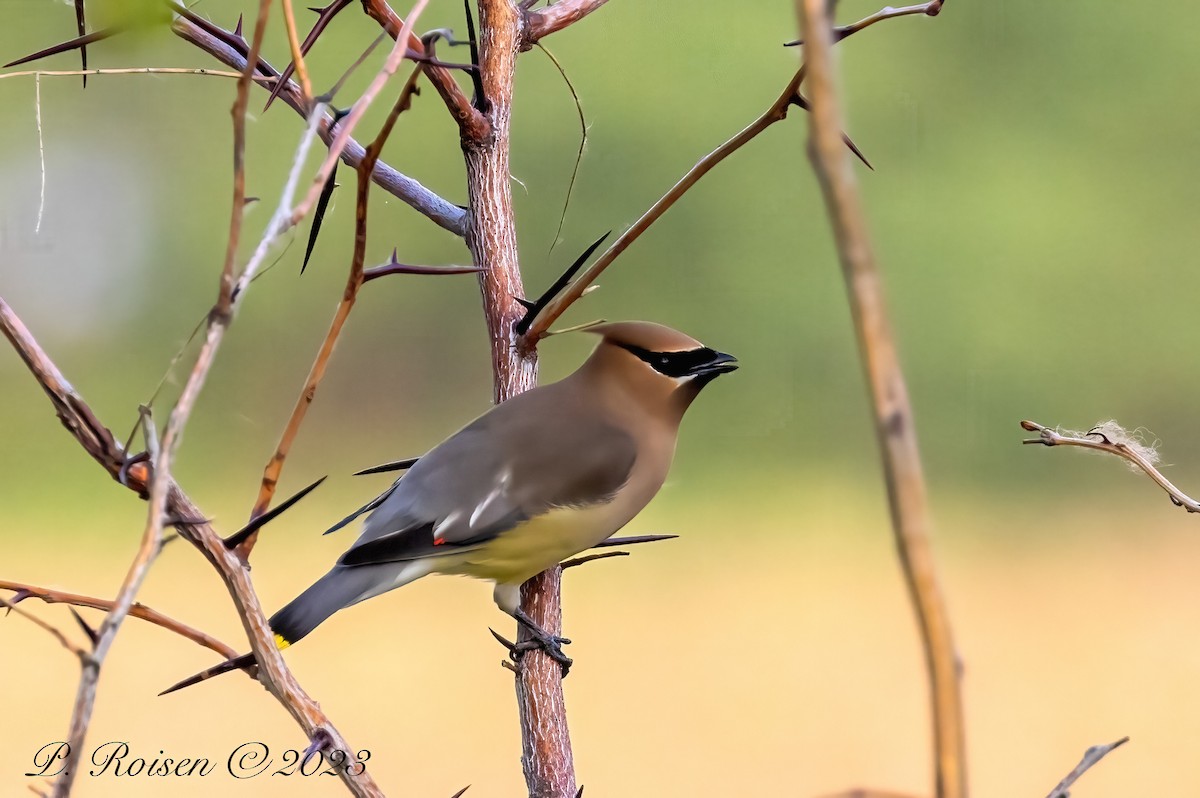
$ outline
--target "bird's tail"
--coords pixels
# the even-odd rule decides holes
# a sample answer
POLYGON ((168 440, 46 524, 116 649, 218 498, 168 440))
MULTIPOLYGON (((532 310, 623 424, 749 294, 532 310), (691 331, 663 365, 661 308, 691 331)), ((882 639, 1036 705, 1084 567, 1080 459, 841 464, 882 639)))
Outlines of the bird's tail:
MULTIPOLYGON (((281 650, 300 640, 337 611, 378 592, 382 576, 375 567, 355 568, 337 566, 270 618, 269 625, 274 635, 276 646, 281 650)), ((160 695, 170 693, 234 670, 247 668, 255 664, 254 654, 249 653, 228 660, 185 679, 163 691, 160 695)), ((389 580, 387 589, 405 583, 398 580, 389 580)))

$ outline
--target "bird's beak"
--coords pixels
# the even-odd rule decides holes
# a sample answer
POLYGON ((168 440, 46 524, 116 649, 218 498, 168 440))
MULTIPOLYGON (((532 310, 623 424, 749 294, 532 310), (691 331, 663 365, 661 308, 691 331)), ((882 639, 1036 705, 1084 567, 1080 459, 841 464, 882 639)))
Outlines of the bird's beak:
POLYGON ((720 352, 714 352, 714 356, 710 359, 694 366, 689 371, 689 375, 712 377, 738 369, 737 360, 734 356, 720 352))

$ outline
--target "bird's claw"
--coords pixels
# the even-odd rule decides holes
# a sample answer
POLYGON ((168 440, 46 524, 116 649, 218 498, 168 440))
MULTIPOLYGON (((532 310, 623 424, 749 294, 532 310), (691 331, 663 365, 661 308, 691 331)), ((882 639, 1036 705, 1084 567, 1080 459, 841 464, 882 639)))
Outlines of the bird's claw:
POLYGON ((562 676, 566 677, 574 661, 562 651, 562 646, 572 643, 570 639, 560 636, 542 633, 529 628, 531 639, 520 641, 515 643, 508 640, 493 630, 489 629, 496 640, 508 650, 510 658, 515 662, 520 662, 526 653, 533 650, 540 650, 553 660, 558 663, 562 671, 562 676))

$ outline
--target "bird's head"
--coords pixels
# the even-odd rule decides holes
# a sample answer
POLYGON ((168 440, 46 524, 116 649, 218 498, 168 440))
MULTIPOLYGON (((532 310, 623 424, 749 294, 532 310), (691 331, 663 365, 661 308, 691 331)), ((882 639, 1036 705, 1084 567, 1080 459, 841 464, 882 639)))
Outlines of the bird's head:
POLYGON ((593 358, 603 365, 605 372, 634 387, 638 393, 648 398, 670 396, 685 408, 704 386, 720 375, 737 369, 737 360, 732 356, 708 347, 691 337, 666 326, 650 322, 627 321, 601 323, 585 327, 586 331, 600 335, 602 342, 593 358))

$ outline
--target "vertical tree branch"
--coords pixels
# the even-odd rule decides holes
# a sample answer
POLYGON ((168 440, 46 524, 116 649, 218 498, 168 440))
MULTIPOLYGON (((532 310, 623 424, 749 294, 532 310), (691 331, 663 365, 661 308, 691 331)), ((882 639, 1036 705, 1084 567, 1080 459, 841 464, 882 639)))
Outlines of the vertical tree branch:
MULTIPOLYGON (((522 12, 512 0, 479 0, 479 29, 480 69, 484 96, 475 100, 485 109, 491 125, 486 136, 463 138, 469 197, 466 241, 476 266, 482 269, 479 278, 492 357, 495 402, 503 401, 536 385, 537 357, 532 347, 519 351, 513 326, 525 311, 514 299, 523 295, 512 203, 509 163, 510 120, 515 64, 522 37, 522 12)), ((515 681, 523 740, 523 767, 530 796, 534 798, 574 798, 575 778, 559 665, 537 650, 522 659, 515 681)), ((522 609, 547 631, 561 633, 560 575, 557 567, 528 581, 522 590, 522 609)))
POLYGON ((921 632, 931 691, 934 730, 936 795, 940 798, 963 798, 966 794, 964 738, 958 664, 948 617, 941 595, 929 542, 930 517, 913 416, 888 317, 884 295, 851 162, 844 149, 841 133, 841 112, 836 88, 832 55, 833 37, 826 0, 797 0, 811 85, 810 157, 823 192, 847 286, 848 296, 873 405, 897 548, 921 632))

